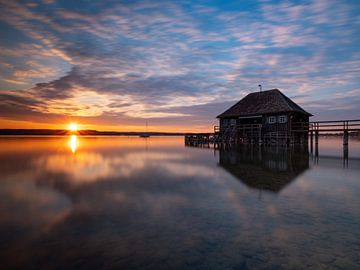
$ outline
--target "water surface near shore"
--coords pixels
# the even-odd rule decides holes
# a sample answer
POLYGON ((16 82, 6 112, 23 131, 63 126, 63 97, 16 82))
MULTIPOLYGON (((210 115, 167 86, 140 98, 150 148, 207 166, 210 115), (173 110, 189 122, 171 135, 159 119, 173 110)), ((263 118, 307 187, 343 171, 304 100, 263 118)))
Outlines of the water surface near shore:
POLYGON ((154 269, 354 269, 360 268, 360 166, 360 141, 350 140, 349 159, 345 163, 342 157, 342 141, 338 138, 320 138, 318 161, 304 148, 290 148, 226 147, 216 150, 209 148, 186 147, 182 137, 152 137, 147 139, 131 137, 0 137, 0 260, 6 269, 20 268, 37 269, 59 268, 154 269))

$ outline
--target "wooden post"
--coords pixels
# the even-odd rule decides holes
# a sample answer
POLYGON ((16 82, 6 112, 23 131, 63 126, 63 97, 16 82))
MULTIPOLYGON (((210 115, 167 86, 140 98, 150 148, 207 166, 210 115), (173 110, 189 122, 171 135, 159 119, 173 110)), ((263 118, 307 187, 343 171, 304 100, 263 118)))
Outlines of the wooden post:
POLYGON ((349 135, 348 137, 348 131, 346 131, 348 130, 344 131, 343 138, 343 145, 345 146, 346 145, 347 147, 348 143, 348 139, 349 135))
POLYGON ((343 127, 343 145, 345 145, 343 146, 348 145, 348 122, 345 122, 344 120, 343 127))
POLYGON ((312 154, 313 152, 313 131, 311 131, 310 134, 310 150, 312 154))
POLYGON ((261 130, 262 126, 260 126, 259 129, 259 145, 262 145, 262 141, 261 130))
POLYGON ((318 149, 318 143, 319 137, 319 133, 316 129, 315 134, 315 156, 317 159, 319 154, 318 149))
POLYGON ((344 145, 343 150, 343 164, 344 168, 347 168, 348 166, 348 145, 344 145))

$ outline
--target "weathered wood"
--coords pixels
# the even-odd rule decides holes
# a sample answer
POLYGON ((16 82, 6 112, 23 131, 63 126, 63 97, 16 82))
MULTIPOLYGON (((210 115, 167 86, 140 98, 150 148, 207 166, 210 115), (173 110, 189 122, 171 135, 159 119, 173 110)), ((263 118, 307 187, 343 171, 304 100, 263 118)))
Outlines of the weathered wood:
POLYGON ((343 136, 343 145, 345 146, 346 145, 347 147, 348 143, 348 137, 349 139, 348 131, 344 131, 343 136))
POLYGON ((344 145, 343 150, 343 164, 344 168, 347 168, 348 166, 348 145, 344 145))
POLYGON ((318 147, 319 149, 318 144, 315 144, 315 157, 317 157, 318 159, 319 153, 318 147))
POLYGON ((343 134, 344 156, 349 152, 345 149, 348 145, 350 131, 360 131, 360 120, 347 120, 341 121, 337 120, 335 121, 303 122, 291 122, 291 132, 280 131, 263 132, 263 128, 262 124, 246 124, 223 127, 215 126, 213 133, 194 133, 185 135, 185 143, 188 145, 197 145, 207 147, 210 143, 214 143, 214 147, 222 147, 223 144, 253 144, 276 145, 281 145, 286 146, 296 144, 308 144, 308 137, 310 134, 310 152, 313 153, 314 149, 314 140, 315 142, 315 156, 319 156, 319 137, 321 133, 330 131, 335 132, 341 131, 343 134))
POLYGON ((315 155, 317 158, 318 154, 318 137, 320 133, 329 132, 341 132, 343 135, 343 154, 344 160, 348 159, 349 132, 354 131, 360 132, 360 120, 355 119, 353 120, 348 120, 322 121, 314 122, 310 123, 310 128, 309 130, 311 138, 311 153, 312 151, 312 133, 315 132, 315 155))

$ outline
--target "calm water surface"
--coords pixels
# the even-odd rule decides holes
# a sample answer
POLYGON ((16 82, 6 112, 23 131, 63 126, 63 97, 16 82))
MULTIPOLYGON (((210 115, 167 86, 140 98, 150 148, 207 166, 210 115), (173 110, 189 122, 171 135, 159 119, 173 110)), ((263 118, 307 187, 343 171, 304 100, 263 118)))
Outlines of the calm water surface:
POLYGON ((256 148, 251 147, 214 149, 185 147, 182 138, 70 137, 1 137, 0 142, 0 255, 1 269, 87 269, 91 268, 102 269, 360 269, 360 141, 351 140, 348 161, 343 162, 341 138, 320 139, 320 158, 316 159, 304 149, 256 148))

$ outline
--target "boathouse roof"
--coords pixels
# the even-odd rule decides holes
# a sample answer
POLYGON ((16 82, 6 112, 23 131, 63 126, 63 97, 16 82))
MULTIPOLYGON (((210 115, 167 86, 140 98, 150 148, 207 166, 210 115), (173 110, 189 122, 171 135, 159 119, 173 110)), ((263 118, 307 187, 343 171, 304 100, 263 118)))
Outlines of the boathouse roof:
POLYGON ((251 93, 246 96, 237 103, 221 114, 216 117, 219 118, 236 117, 243 116, 247 116, 263 114, 269 114, 287 112, 296 112, 311 116, 313 115, 307 112, 289 98, 283 94, 280 90, 276 89, 272 89, 264 91, 251 93))
POLYGON ((306 168, 295 170, 297 171, 279 171, 271 170, 264 168, 260 165, 244 163, 245 164, 239 163, 234 165, 221 163, 219 165, 238 179, 244 184, 249 187, 260 190, 265 190, 277 193, 281 191, 286 186, 294 180, 295 180, 297 176, 304 172, 306 168))

